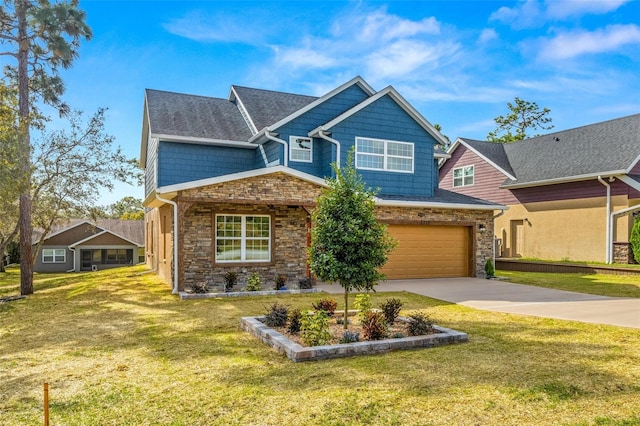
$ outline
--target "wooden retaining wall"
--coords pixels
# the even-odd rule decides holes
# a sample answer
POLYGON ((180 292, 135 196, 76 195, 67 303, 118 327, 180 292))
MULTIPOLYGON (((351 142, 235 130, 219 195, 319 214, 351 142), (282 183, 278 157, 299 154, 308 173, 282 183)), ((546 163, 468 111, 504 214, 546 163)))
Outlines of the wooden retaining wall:
POLYGON ((601 274, 626 275, 636 275, 640 276, 640 269, 630 268, 619 265, 596 265, 577 263, 558 263, 538 261, 511 259, 498 258, 495 262, 497 270, 532 272, 561 273, 601 274))

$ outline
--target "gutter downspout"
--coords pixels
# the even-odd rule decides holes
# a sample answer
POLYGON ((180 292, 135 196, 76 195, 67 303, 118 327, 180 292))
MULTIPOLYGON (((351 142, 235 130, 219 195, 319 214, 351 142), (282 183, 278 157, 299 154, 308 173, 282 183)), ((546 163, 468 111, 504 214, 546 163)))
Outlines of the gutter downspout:
MULTIPOLYGON (((496 245, 495 230, 494 228, 493 248, 493 265, 495 271, 496 263, 496 245)), ((505 214, 505 210, 501 210, 499 213, 493 216, 493 220, 495 221, 495 219, 505 214)))
POLYGON ((178 294, 178 270, 179 272, 178 263, 178 208, 177 203, 171 200, 165 199, 161 197, 156 193, 155 196, 158 201, 170 204, 173 206, 174 210, 173 231, 174 231, 173 246, 173 272, 174 282, 173 287, 172 294, 178 294))
POLYGON ((324 132, 323 130, 319 130, 317 134, 320 138, 325 140, 336 145, 336 164, 339 170, 340 166, 340 142, 335 139, 332 138, 323 133, 324 132))
POLYGON ((288 145, 284 140, 277 138, 270 133, 269 131, 265 131, 264 136, 268 139, 275 142, 282 144, 284 148, 284 166, 288 168, 288 145))
POLYGON ((69 250, 73 252, 73 269, 66 271, 67 273, 71 272, 75 272, 76 266, 76 253, 75 248, 71 247, 69 247, 69 250))
POLYGON ((612 222, 610 218, 611 210, 611 187, 608 183, 603 180, 601 176, 598 176, 598 181, 606 187, 607 194, 606 207, 607 216, 606 227, 606 252, 605 261, 608 265, 612 263, 612 238, 611 234, 612 222))
MULTIPOLYGON (((613 222, 615 218, 615 216, 630 212, 636 210, 640 210, 640 205, 636 205, 631 207, 630 207, 622 209, 623 210, 615 211, 610 213, 610 222, 612 225, 612 229, 613 227, 613 222)), ((609 263, 613 263, 613 238, 611 235, 611 241, 608 241, 608 247, 610 251, 609 258, 610 256, 611 262, 609 263)))

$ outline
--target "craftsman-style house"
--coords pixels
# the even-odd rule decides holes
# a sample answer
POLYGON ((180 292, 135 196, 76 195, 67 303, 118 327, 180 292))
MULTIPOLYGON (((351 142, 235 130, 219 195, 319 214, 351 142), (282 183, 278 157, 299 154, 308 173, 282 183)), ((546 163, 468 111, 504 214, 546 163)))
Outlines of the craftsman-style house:
POLYGON ((292 285, 309 275, 306 252, 314 202, 326 186, 325 178, 332 175, 331 163, 345 164, 349 150, 355 150, 355 166, 369 187, 379 188, 376 202, 378 218, 389 225, 389 231, 399 242, 383 271, 390 278, 481 276, 485 261, 493 255, 493 215, 504 206, 438 188, 438 160, 447 154, 435 148, 445 142, 439 132, 391 86, 377 92, 361 78, 357 77, 319 97, 232 86, 228 98, 215 98, 152 90, 145 91, 140 165, 145 171, 146 183, 145 190, 147 263, 178 291, 199 283, 221 287, 226 271, 238 271, 241 281, 255 271, 268 283, 278 275, 286 275, 292 285))

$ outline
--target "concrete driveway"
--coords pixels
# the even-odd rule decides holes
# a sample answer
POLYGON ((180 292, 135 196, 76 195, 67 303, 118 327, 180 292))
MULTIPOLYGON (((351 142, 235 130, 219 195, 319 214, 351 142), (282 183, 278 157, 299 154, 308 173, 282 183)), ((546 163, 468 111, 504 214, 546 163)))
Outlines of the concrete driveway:
MULTIPOLYGON (((380 283, 376 288, 377 292, 396 291, 406 291, 461 305, 484 310, 601 324, 620 326, 640 329, 640 299, 599 296, 544 288, 511 283, 503 281, 472 278, 448 278, 440 279, 394 280, 380 283)), ((343 293, 342 287, 337 284, 319 284, 318 288, 329 293, 343 293)))

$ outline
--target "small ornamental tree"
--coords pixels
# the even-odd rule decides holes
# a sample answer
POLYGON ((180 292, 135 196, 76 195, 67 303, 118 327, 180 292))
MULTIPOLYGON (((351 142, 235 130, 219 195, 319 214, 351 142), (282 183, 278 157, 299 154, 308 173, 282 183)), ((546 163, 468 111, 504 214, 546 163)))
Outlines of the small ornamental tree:
POLYGON ((637 263, 640 263, 640 215, 635 218, 633 227, 631 232, 630 241, 633 253, 634 258, 637 263))
POLYGON ((370 291, 384 276, 379 269, 386 263, 388 254, 395 246, 395 241, 388 235, 385 225, 379 223, 375 215, 374 192, 368 190, 353 166, 354 158, 352 150, 349 154, 346 167, 339 169, 336 164, 331 164, 336 177, 327 179, 328 189, 317 199, 317 206, 312 215, 314 226, 311 231, 311 245, 308 251, 311 271, 321 280, 330 283, 337 282, 344 288, 344 328, 347 328, 348 295, 352 291, 370 291))

